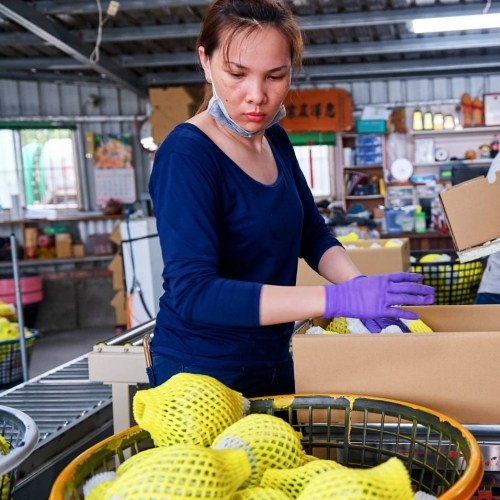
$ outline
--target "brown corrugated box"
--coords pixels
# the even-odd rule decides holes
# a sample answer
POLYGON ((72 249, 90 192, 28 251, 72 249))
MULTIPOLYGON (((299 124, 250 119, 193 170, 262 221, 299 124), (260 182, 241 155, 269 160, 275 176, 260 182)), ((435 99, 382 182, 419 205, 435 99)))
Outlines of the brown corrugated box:
POLYGON ((113 290, 123 290, 124 288, 123 260, 122 256, 119 254, 115 254, 110 264, 109 263, 108 270, 112 271, 112 276, 113 290))
POLYGON ((72 257, 72 242, 70 233, 60 233, 55 235, 55 240, 56 256, 59 258, 68 258, 72 257))
MULTIPOLYGON (((408 238, 401 238, 403 245, 399 247, 384 247, 388 240, 381 239, 367 240, 361 240, 353 242, 345 243, 344 246, 353 245, 359 248, 346 250, 348 254, 362 274, 369 276, 377 274, 381 274, 404 271, 410 270, 410 247, 408 238), (369 248, 375 243, 380 245, 384 248, 369 248)), ((312 270, 304 260, 300 258, 298 267, 296 284, 299 286, 311 286, 330 283, 313 270, 312 270)))
MULTIPOLYGON (((496 373, 500 348, 500 305, 466 305, 462 306, 431 306, 406 308, 417 312, 422 320, 433 329, 435 333, 380 334, 305 335, 308 326, 304 326, 292 339, 295 370, 296 393, 360 395, 395 399, 427 407, 465 424, 500 424, 500 378, 496 373)), ((326 326, 330 320, 318 318, 313 321, 315 325, 326 326)))
POLYGON ((477 178, 464 182, 443 190, 440 194, 441 202, 445 211, 451 233, 456 249, 460 251, 480 246, 487 242, 500 238, 500 224, 499 220, 500 208, 500 173, 497 173, 497 180, 491 184, 485 177, 477 178))
POLYGON ((111 301, 110 304, 114 307, 115 311, 115 325, 127 325, 126 304, 126 294, 124 290, 119 290, 115 295, 111 301))

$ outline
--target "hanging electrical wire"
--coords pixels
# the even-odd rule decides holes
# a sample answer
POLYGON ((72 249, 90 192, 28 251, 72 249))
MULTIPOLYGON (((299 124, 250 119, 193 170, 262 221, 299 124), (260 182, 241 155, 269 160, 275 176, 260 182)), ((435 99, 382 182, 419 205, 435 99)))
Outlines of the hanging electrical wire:
POLYGON ((103 14, 101 2, 100 0, 96 0, 98 10, 99 22, 97 30, 97 34, 96 43, 93 51, 89 58, 92 64, 97 64, 100 57, 100 47, 102 40, 102 31, 105 24, 109 19, 110 17, 114 17, 118 11, 119 6, 119 2, 112 0, 109 5, 107 10, 106 15, 103 20, 103 14))
POLYGON ((487 14, 488 13, 491 6, 491 0, 487 0, 486 6, 485 6, 483 10, 483 14, 487 14))

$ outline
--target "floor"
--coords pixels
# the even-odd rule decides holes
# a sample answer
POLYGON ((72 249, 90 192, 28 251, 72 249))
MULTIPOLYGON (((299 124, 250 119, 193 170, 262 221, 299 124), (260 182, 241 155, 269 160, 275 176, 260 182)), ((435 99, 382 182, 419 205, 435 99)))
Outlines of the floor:
POLYGON ((92 351, 94 345, 113 336, 114 332, 112 327, 100 327, 40 334, 35 343, 33 349, 29 369, 29 377, 32 378, 44 373, 58 366, 74 359, 88 352, 92 351))

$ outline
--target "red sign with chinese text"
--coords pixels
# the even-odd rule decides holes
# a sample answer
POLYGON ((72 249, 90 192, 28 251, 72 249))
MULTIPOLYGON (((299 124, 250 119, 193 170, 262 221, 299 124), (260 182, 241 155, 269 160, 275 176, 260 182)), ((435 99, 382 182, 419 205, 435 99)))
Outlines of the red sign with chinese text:
POLYGON ((287 132, 344 132, 353 129, 352 108, 352 100, 349 93, 345 90, 341 89, 328 89, 326 90, 306 90, 290 91, 285 99, 284 104, 288 115, 279 122, 287 132))

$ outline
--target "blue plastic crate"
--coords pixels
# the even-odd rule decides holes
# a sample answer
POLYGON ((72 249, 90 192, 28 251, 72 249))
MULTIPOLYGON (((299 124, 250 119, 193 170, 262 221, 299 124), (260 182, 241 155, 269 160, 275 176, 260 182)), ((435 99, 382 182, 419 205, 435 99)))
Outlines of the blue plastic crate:
POLYGON ((382 145, 382 136, 380 135, 367 135, 365 136, 356 136, 355 141, 356 149, 360 146, 373 146, 382 145))
POLYGON ((369 166, 382 165, 383 163, 383 155, 381 154, 367 154, 363 155, 356 155, 355 158, 355 165, 358 166, 369 166))
POLYGON ((357 146, 355 152, 356 150, 356 155, 377 154, 382 154, 382 146, 380 145, 366 145, 364 146, 357 146))

